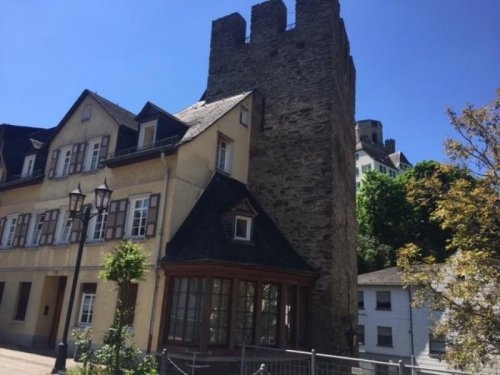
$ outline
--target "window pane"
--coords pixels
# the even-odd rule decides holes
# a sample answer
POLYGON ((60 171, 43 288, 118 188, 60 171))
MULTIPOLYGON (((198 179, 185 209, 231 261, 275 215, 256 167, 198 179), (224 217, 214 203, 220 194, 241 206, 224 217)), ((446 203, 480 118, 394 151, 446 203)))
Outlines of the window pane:
POLYGON ((363 310, 364 308, 364 292, 362 291, 358 291, 358 309, 363 310))
POLYGON ((210 316, 209 335, 209 342, 212 344, 217 344, 219 345, 226 344, 227 340, 229 309, 229 301, 230 281, 223 279, 214 279, 212 289, 212 304, 210 316))
POLYGON ((392 347, 392 328, 390 327, 377 327, 377 339, 378 337, 377 344, 379 346, 383 346, 392 347))
POLYGON ((255 293, 255 282, 250 282, 240 281, 238 284, 238 295, 236 317, 236 335, 238 344, 243 343, 252 344, 254 341, 254 315, 255 293))
POLYGON ((376 294, 376 308, 379 310, 390 310, 391 308, 391 296, 389 291, 377 291, 376 294))
POLYGON ((262 345, 277 345, 278 309, 279 286, 275 284, 266 283, 262 285, 261 317, 262 322, 261 322, 259 342, 262 345))

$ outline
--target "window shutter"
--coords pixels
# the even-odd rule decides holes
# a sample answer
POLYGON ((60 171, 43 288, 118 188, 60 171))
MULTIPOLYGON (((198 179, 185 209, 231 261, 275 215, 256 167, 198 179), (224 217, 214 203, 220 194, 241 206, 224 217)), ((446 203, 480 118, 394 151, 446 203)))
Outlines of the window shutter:
POLYGON ((75 144, 72 146, 72 150, 70 163, 69 170, 68 174, 74 174, 76 169, 77 159, 80 147, 80 144, 75 144))
POLYGON ((44 214, 44 220, 42 225, 42 229, 40 239, 38 243, 39 246, 44 246, 47 242, 48 226, 48 222, 50 219, 50 211, 48 211, 44 213, 40 213, 40 215, 44 214))
POLYGON ((121 200, 116 200, 111 202, 108 212, 108 216, 106 226, 106 230, 105 239, 108 240, 119 239, 123 238, 126 219, 126 215, 128 204, 128 199, 123 199, 121 200))
MULTIPOLYGON (((80 238, 81 238, 82 222, 81 220, 77 218, 73 218, 72 223, 70 241, 70 243, 75 243, 79 242, 80 238)), ((81 212, 84 212, 88 209, 86 208, 91 206, 90 204, 82 205, 81 212)))
POLYGON ((102 137, 101 144, 99 152, 99 167, 102 167, 101 163, 105 160, 107 159, 108 152, 109 146, 110 136, 108 135, 106 135, 102 137))
POLYGON ((58 159, 60 150, 58 149, 54 150, 53 149, 52 156, 50 162, 49 172, 48 177, 49 179, 53 179, 55 176, 58 159))
POLYGON ((0 217, 0 243, 3 237, 3 232, 6 220, 6 217, 2 217, 1 219, 0 217))
POLYGON ((47 240, 46 244, 53 244, 55 239, 55 235, 59 213, 59 210, 55 209, 48 212, 46 217, 49 219, 48 223, 47 236, 47 240))
POLYGON ((76 160, 76 166, 75 173, 81 173, 83 168, 83 164, 85 159, 85 154, 87 147, 87 143, 85 142, 81 143, 80 142, 78 154, 76 160))
POLYGON ((159 208, 160 202, 160 194, 152 194, 150 197, 149 203, 147 223, 145 237, 154 237, 156 233, 156 226, 159 208))
POLYGON ((114 239, 122 239, 124 235, 124 232, 126 220, 126 216, 128 204, 128 199, 123 199, 119 201, 118 202, 115 225, 114 232, 114 239))
POLYGON ((24 214, 19 216, 18 221, 15 232, 13 243, 13 247, 22 247, 25 245, 28 228, 31 215, 32 214, 24 214))

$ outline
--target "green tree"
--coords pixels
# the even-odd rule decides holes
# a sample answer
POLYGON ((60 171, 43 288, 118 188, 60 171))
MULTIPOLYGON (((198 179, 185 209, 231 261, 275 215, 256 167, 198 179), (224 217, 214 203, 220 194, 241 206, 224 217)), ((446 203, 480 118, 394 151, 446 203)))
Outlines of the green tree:
MULTIPOLYGON (((450 231, 451 235, 447 250, 455 253, 440 264, 436 264, 435 257, 423 255, 422 249, 415 243, 408 244, 399 251, 398 264, 403 270, 406 285, 421 285, 415 299, 415 306, 427 304, 434 309, 443 311, 441 318, 435 322, 434 334, 446 336, 447 344, 446 360, 458 368, 469 370, 477 370, 482 366, 496 361, 500 352, 500 259, 500 206, 498 173, 500 166, 498 121, 500 106, 500 90, 496 99, 487 106, 477 109, 470 105, 459 115, 449 110, 451 123, 461 138, 447 140, 446 149, 451 158, 464 167, 470 167, 479 178, 475 179, 461 177, 451 182, 449 188, 437 198, 432 216, 443 230, 450 231)), ((427 182, 431 188, 439 190, 443 183, 435 175, 427 182)))
POLYGON ((395 249, 403 245, 407 240, 407 236, 410 225, 410 208, 405 199, 405 185, 396 180, 384 174, 377 173, 372 171, 366 174, 357 196, 358 245, 358 262, 359 272, 366 272, 394 265, 395 261, 395 249))

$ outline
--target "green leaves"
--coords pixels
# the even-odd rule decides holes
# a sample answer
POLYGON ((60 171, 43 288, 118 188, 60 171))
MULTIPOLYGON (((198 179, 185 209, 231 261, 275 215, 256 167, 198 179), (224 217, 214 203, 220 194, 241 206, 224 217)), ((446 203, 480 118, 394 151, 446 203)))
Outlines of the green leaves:
POLYGON ((147 254, 143 253, 140 245, 131 241, 126 241, 121 243, 119 247, 112 252, 105 255, 104 260, 104 270, 100 273, 100 277, 106 280, 115 282, 121 285, 125 283, 129 283, 135 280, 142 280, 146 272, 146 266, 147 254))

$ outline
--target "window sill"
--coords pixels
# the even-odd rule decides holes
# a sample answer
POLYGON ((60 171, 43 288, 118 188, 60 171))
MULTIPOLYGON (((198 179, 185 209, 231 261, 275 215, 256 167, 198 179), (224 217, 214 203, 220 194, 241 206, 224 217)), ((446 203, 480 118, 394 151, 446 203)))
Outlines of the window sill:
POLYGON ((91 239, 93 240, 88 240, 86 241, 86 245, 92 246, 95 245, 100 245, 105 243, 104 239, 91 239))
POLYGON ((6 251, 4 252, 9 251, 13 248, 10 246, 7 247, 6 245, 5 248, 3 245, 1 248, 0 246, 0 251, 6 251))
POLYGON ((95 174, 101 169, 97 168, 94 168, 96 169, 88 170, 84 170, 80 173, 83 175, 88 175, 95 174))
POLYGON ((147 238, 143 236, 131 237, 133 236, 129 236, 122 238, 125 240, 129 240, 135 242, 144 242, 148 239, 147 238))
POLYGON ((392 308, 376 308, 376 311, 392 311, 392 308))
POLYGON ((393 345, 384 345, 378 344, 375 346, 383 348, 388 348, 392 349, 394 348, 393 345))
POLYGON ((36 244, 32 244, 30 245, 25 245, 24 250, 37 250, 41 248, 41 246, 37 244, 35 245, 36 244))
POLYGON ((55 242, 57 243, 53 243, 53 247, 60 248, 72 246, 71 245, 69 242, 55 242))

